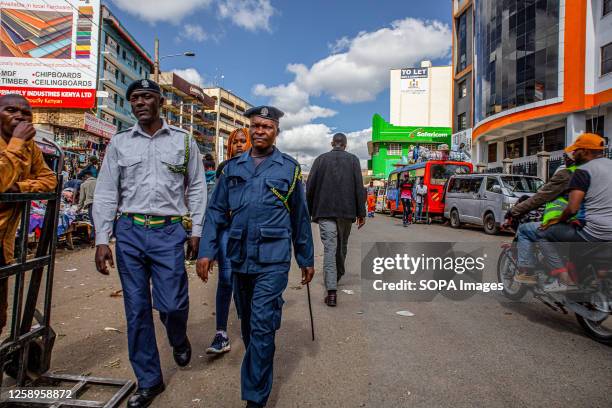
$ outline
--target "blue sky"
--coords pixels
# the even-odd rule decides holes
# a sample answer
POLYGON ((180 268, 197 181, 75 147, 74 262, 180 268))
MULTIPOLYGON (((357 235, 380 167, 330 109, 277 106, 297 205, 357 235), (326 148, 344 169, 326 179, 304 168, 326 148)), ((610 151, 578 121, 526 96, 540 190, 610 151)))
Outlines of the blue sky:
POLYGON ((452 2, 445 0, 322 1, 238 0, 110 0, 109 6, 142 45, 152 54, 154 33, 160 37, 161 56, 193 49, 198 55, 193 58, 182 57, 163 60, 162 70, 178 70, 187 79, 207 85, 218 83, 254 104, 273 103, 288 114, 281 125, 284 130, 278 143, 281 149, 293 153, 300 152, 300 161, 308 162, 328 148, 330 135, 339 130, 349 135, 349 148, 362 159, 367 159, 366 143, 373 113, 379 113, 389 119, 389 69, 418 65, 422 59, 431 59, 435 65, 447 65, 450 60, 452 2))

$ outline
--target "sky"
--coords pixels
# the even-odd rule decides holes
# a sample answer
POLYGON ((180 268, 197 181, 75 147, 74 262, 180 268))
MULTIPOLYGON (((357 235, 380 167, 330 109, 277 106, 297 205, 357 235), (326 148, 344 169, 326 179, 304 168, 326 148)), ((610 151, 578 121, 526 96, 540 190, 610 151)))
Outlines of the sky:
POLYGON ((451 2, 447 0, 306 0, 108 0, 107 4, 142 46, 152 55, 155 34, 160 38, 160 56, 194 50, 197 56, 162 59, 161 71, 173 70, 191 82, 206 86, 222 86, 254 105, 271 104, 286 112, 280 124, 282 132, 277 141, 280 150, 297 157, 307 170, 316 156, 329 150, 332 135, 338 131, 347 134, 349 141, 347 150, 359 156, 364 167, 368 158, 367 143, 371 138, 371 122, 373 114, 378 113, 389 120, 389 69, 419 66, 422 60, 431 60, 434 65, 449 65, 451 60, 451 2))

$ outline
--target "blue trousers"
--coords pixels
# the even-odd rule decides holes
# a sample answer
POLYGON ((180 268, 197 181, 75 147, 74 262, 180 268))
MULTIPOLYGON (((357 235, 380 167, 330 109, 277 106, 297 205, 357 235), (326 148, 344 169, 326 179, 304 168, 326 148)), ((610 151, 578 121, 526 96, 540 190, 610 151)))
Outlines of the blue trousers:
POLYGON ((234 273, 235 301, 241 321, 241 331, 246 350, 241 369, 241 389, 242 399, 262 405, 266 404, 272 387, 273 379, 273 362, 275 350, 275 332, 280 328, 281 322, 283 301, 282 294, 288 284, 288 271, 278 271, 280 272, 254 274, 234 273))
POLYGON ((527 222, 519 225, 517 232, 517 241, 518 263, 519 267, 533 267, 535 264, 534 253, 535 255, 535 247, 536 243, 543 241, 545 235, 545 231, 540 230, 541 222, 527 222))
POLYGON ((219 241, 219 253, 218 257, 219 273, 216 294, 216 329, 226 331, 232 295, 232 269, 231 262, 227 257, 228 230, 226 229, 220 232, 219 241))
POLYGON ((186 328, 189 308, 188 289, 188 280, 184 264, 184 243, 187 236, 182 224, 178 223, 155 229, 134 225, 131 220, 121 217, 116 223, 116 259, 122 287, 127 324, 129 357, 140 387, 145 388, 154 386, 163 380, 156 340, 152 308, 158 309, 161 320, 166 329, 170 345, 174 347, 182 346, 186 339, 186 328))

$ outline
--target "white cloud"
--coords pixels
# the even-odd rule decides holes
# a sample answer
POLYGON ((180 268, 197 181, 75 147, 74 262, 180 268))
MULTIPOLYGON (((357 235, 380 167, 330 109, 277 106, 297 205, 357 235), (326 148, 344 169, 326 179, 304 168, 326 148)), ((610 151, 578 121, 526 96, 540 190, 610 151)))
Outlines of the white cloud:
POLYGON ((306 93, 309 97, 325 94, 336 100, 346 103, 356 103, 374 100, 378 94, 388 86, 389 69, 418 65, 421 60, 445 58, 449 56, 451 41, 451 32, 449 26, 437 21, 428 21, 410 18, 393 22, 390 26, 371 32, 361 32, 353 38, 343 37, 330 46, 332 54, 316 62, 310 67, 303 64, 291 64, 287 66, 288 71, 294 74, 294 79, 291 83, 268 88, 264 85, 257 85, 256 90, 258 95, 273 94, 275 90, 290 89, 303 100, 306 93))
POLYGON ((296 112, 287 112, 284 117, 280 121, 280 125, 282 129, 288 129, 307 124, 318 118, 328 118, 336 115, 338 113, 334 110, 314 105, 309 105, 296 112))
POLYGON ((349 48, 351 44, 351 40, 347 37, 345 36, 335 41, 337 42, 328 45, 329 48, 332 53, 337 53, 345 51, 349 48))
POLYGON ((281 85, 273 87, 267 87, 260 83, 253 88, 253 94, 257 96, 265 96, 270 97, 270 103, 273 105, 278 107, 287 112, 297 112, 304 107, 308 105, 309 101, 309 96, 307 92, 301 89, 294 83, 291 83, 287 85, 281 85))
POLYGON ((171 71, 176 74, 185 80, 193 84, 201 87, 204 86, 204 79, 202 75, 194 68, 188 68, 186 69, 175 69, 171 71))
POLYGON ((174 23, 178 23, 181 19, 199 9, 206 8, 211 4, 213 0, 181 0, 177 1, 157 0, 112 0, 119 8, 148 22, 155 23, 153 22, 164 21, 174 23))
MULTIPOLYGON (((304 167, 304 170, 309 170, 316 157, 323 153, 331 150, 331 140, 334 133, 334 130, 323 124, 308 124, 282 131, 277 140, 277 144, 280 150, 297 158, 304 167)), ((369 157, 367 150, 367 143, 371 138, 371 128, 358 131, 346 133, 348 141, 347 151, 356 155, 360 159, 362 168, 366 168, 369 157)))
POLYGON ((219 17, 229 19, 236 25, 250 31, 255 31, 262 30, 270 32, 270 20, 273 15, 277 13, 276 9, 271 5, 270 0, 221 0, 218 5, 219 17))
POLYGON ((197 42, 203 42, 208 39, 208 35, 202 26, 193 24, 184 24, 183 28, 179 34, 180 37, 187 40, 191 40, 197 42))

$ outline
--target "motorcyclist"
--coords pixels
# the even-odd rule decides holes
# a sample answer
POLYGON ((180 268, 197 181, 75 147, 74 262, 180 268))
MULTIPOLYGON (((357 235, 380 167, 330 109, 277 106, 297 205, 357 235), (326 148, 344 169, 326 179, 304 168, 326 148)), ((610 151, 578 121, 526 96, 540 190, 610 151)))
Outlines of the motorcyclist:
MULTIPOLYGON (((508 229, 512 225, 513 220, 517 220, 530 212, 547 204, 547 210, 553 208, 553 204, 567 192, 571 178, 575 169, 575 164, 571 153, 565 153, 563 157, 565 163, 554 174, 549 181, 545 184, 531 197, 514 205, 507 213, 505 217, 506 221, 501 228, 508 229)), ((517 232, 518 265, 519 271, 515 277, 515 281, 525 284, 533 284, 537 283, 534 273, 534 261, 533 257, 534 253, 532 246, 534 242, 542 241, 541 230, 542 221, 524 223, 519 225, 517 232)), ((561 212, 545 211, 545 215, 543 222, 548 221, 548 217, 559 216, 561 212)))
MULTIPOLYGON (((543 231, 543 240, 549 243, 572 242, 612 242, 612 176, 612 160, 604 157, 605 141, 600 135, 585 133, 578 137, 573 145, 566 148, 566 152, 572 152, 576 161, 580 168, 576 170, 570 182, 569 188, 570 192, 567 206, 559 218, 548 223, 543 231), (567 222, 577 214, 581 207, 584 206, 585 223, 582 228, 567 222)), ((545 290, 552 292, 570 290, 574 284, 570 278, 566 264, 558 251, 558 244, 544 244, 541 249, 551 267, 551 275, 559 277, 554 283, 545 286, 545 290)))

